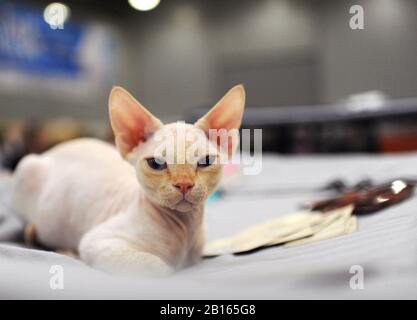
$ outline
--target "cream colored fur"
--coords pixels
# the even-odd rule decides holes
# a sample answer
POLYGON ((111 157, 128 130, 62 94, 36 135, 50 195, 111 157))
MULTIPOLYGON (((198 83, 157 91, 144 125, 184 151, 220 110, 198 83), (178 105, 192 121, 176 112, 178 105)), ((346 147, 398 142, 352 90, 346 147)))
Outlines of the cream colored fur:
MULTIPOLYGON (((38 241, 51 248, 69 249, 78 252, 82 260, 94 267, 110 272, 123 273, 168 273, 173 270, 194 264, 199 261, 204 241, 203 218, 205 201, 221 179, 222 165, 217 163, 204 168, 197 167, 196 163, 178 163, 178 157, 163 170, 154 170, 146 162, 163 142, 156 138, 161 130, 169 131, 178 139, 178 132, 204 135, 211 154, 218 156, 225 151, 230 157, 230 150, 224 150, 208 138, 208 129, 228 129, 239 128, 244 106, 244 91, 241 85, 232 89, 209 113, 195 124, 176 123, 164 125, 122 88, 117 87, 112 90, 109 101, 110 119, 115 134, 117 148, 95 139, 81 139, 61 144, 40 155, 28 155, 21 161, 15 173, 13 196, 13 208, 26 222, 35 226, 38 241)), ((183 145, 175 142, 175 151, 185 152, 192 147, 195 140, 188 141, 183 145)))

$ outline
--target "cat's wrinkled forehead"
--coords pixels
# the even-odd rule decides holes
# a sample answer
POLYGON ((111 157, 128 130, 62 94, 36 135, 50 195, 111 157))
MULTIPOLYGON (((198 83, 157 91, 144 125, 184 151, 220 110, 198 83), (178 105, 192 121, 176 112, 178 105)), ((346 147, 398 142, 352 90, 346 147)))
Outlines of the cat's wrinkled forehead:
POLYGON ((148 156, 158 150, 160 154, 164 148, 169 149, 175 149, 175 154, 180 154, 190 152, 192 150, 203 155, 209 153, 213 154, 217 152, 216 146, 208 140, 204 131, 191 124, 180 121, 171 123, 165 125, 153 134, 144 145, 143 151, 143 155, 148 156))
POLYGON ((154 133, 150 140, 155 142, 159 142, 172 139, 176 146, 181 143, 185 140, 187 146, 194 143, 198 140, 208 141, 204 132, 204 131, 198 128, 191 124, 186 123, 182 121, 178 121, 164 125, 164 126, 154 133))
POLYGON ((192 124, 186 123, 182 121, 172 122, 174 123, 165 124, 159 131, 164 130, 170 132, 175 135, 187 133, 199 134, 203 134, 204 136, 204 132, 200 129, 196 127, 192 124))

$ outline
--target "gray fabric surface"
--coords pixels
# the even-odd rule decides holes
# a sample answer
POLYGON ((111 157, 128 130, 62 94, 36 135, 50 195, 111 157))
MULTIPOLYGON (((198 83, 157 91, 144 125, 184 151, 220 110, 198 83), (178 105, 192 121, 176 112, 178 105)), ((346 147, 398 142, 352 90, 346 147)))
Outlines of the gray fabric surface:
POLYGON ((11 185, 12 179, 10 175, 0 172, 0 242, 9 241, 17 241, 21 240, 22 233, 23 229, 23 225, 21 221, 17 217, 12 214, 10 207, 10 203, 9 190, 11 185))
MULTIPOLYGON (((375 214, 360 217, 357 231, 348 235, 294 248, 273 247, 250 254, 237 256, 228 255, 204 260, 198 265, 163 279, 153 279, 140 277, 124 278, 107 275, 92 269, 77 260, 53 253, 19 247, 3 241, 17 241, 22 227, 8 208, 8 179, 2 176, 0 180, 0 241, 0 298, 94 298, 183 299, 214 298, 251 299, 283 299, 300 298, 304 299, 377 298, 417 298, 417 197, 375 214), (51 276, 49 272, 51 265, 62 265, 64 270, 64 290, 52 290, 48 284, 51 276), (349 286, 351 265, 361 265, 364 269, 364 290, 352 290, 349 286)), ((256 222, 297 211, 301 202, 320 196, 315 189, 336 178, 341 178, 352 184, 367 176, 377 182, 399 177, 417 177, 417 154, 384 156, 292 157, 264 156, 262 174, 255 176, 245 176, 242 185, 217 202, 208 205, 206 215, 208 240, 230 235, 256 222)))

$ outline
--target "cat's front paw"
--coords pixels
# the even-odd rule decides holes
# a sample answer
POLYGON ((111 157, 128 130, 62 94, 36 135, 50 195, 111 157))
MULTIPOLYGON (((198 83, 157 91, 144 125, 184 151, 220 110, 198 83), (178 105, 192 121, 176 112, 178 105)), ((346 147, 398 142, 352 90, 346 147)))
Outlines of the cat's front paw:
POLYGON ((123 240, 117 239, 96 239, 87 237, 81 241, 79 250, 81 259, 92 267, 102 270, 108 273, 114 274, 125 275, 167 276, 173 273, 174 269, 167 264, 164 260, 157 256, 147 252, 140 251, 135 247, 123 240))
POLYGON ((91 265, 96 268, 115 275, 132 276, 152 276, 163 277, 171 275, 174 270, 160 258, 151 254, 143 252, 137 252, 133 253, 125 253, 124 257, 119 256, 117 257, 109 257, 105 261, 101 259, 94 261, 91 265))

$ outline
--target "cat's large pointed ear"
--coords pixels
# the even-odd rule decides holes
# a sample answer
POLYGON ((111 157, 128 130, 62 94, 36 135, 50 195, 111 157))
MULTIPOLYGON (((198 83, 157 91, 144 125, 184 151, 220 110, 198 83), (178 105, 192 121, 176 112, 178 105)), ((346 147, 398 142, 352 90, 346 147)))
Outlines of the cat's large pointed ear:
MULTIPOLYGON (((225 148, 229 157, 232 155, 237 145, 236 141, 238 138, 238 131, 240 127, 243 115, 245 102, 245 90, 243 85, 237 85, 228 91, 222 99, 205 115, 196 122, 195 125, 204 131, 209 137, 211 130, 218 131, 223 129, 227 130, 230 134, 227 140, 227 145, 225 148)), ((216 143, 219 144, 220 139, 216 138, 216 143)))
POLYGON ((163 126, 162 122, 154 116, 131 95, 127 91, 120 87, 113 87, 109 97, 109 113, 111 125, 115 136, 116 145, 123 158, 124 158, 136 147, 147 139, 150 135, 163 126))

